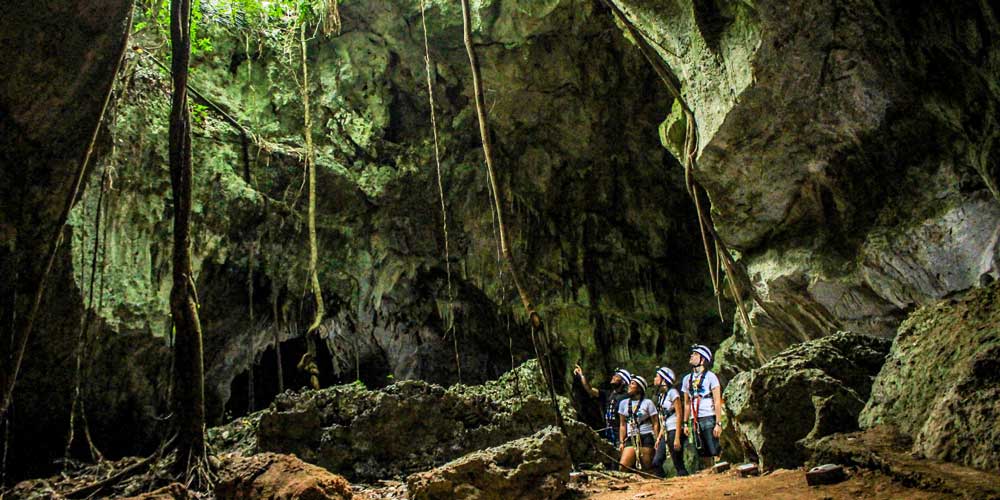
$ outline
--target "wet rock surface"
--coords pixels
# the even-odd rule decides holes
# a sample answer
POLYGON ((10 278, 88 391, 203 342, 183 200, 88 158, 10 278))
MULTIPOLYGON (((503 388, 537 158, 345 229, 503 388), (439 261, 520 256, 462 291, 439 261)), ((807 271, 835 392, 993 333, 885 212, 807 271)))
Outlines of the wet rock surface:
MULTIPOLYGON (((405 476, 410 473, 426 470, 466 454, 527 436, 556 422, 550 401, 539 396, 545 391, 533 360, 499 379, 480 386, 455 386, 448 389, 418 381, 404 381, 379 390, 369 391, 358 385, 339 386, 321 390, 281 394, 269 409, 259 413, 254 446, 243 445, 238 436, 247 436, 254 422, 245 420, 210 431, 219 449, 239 448, 295 454, 304 460, 361 482, 405 476)), ((559 399, 571 437, 571 452, 576 461, 600 464, 615 454, 588 426, 574 420, 575 413, 565 399, 559 399)))
POLYGON ((861 416, 861 425, 866 428, 881 425, 893 426, 913 440, 913 451, 925 457, 955 462, 995 472, 1000 471, 1000 428, 995 424, 1000 416, 1000 281, 985 288, 976 290, 964 297, 945 301, 916 310, 901 326, 887 361, 875 381, 871 396, 861 416))
POLYGON ((535 499, 555 499, 564 493, 572 464, 566 449, 566 439, 556 427, 548 427, 531 436, 515 440, 500 446, 471 453, 435 469, 412 475, 407 480, 407 486, 410 497, 415 500, 512 498, 535 499))
POLYGON ((890 342, 884 339, 840 331, 834 335, 797 345, 783 351, 763 367, 738 374, 725 389, 726 406, 735 428, 759 459, 765 469, 800 467, 810 456, 808 444, 824 436, 839 432, 850 432, 858 429, 858 417, 870 394, 872 382, 889 352, 890 342))

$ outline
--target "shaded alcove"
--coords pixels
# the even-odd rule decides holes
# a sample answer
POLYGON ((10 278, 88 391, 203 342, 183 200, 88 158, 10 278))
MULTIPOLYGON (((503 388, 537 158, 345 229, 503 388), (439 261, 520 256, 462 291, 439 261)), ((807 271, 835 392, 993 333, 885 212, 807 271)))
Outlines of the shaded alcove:
MULTIPOLYGON (((274 347, 270 346, 258 354, 250 367, 238 373, 230 384, 230 395, 224 406, 224 422, 267 408, 274 400, 279 393, 279 382, 277 356, 274 347)), ((285 391, 299 391, 309 388, 309 375, 299 370, 297 365, 307 350, 304 337, 296 337, 280 343, 282 376, 285 391)), ((320 372, 319 381, 321 387, 352 383, 357 380, 354 370, 335 372, 331 351, 324 342, 319 342, 317 348, 316 362, 320 372)), ((367 388, 381 388, 392 382, 385 368, 385 363, 370 359, 362 359, 359 364, 360 380, 367 388)))

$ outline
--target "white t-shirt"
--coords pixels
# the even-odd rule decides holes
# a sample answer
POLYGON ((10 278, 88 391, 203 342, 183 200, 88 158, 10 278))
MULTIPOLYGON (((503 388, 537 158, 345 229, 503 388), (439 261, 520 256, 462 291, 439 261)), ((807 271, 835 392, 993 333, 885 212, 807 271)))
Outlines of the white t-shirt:
POLYGON ((667 416, 664 421, 665 431, 677 430, 677 424, 678 416, 676 412, 672 413, 674 405, 674 401, 680 397, 680 393, 675 389, 671 388, 664 394, 660 395, 659 402, 659 414, 662 416, 667 416))
POLYGON ((720 383, 716 375, 710 371, 705 371, 702 375, 700 383, 696 385, 697 389, 693 395, 691 389, 691 379, 693 374, 689 374, 684 377, 682 384, 682 392, 692 396, 691 405, 698 405, 698 418, 715 416, 714 400, 712 396, 712 390, 717 387, 720 387, 720 383), (697 397, 697 402, 694 401, 697 397))
POLYGON ((638 433, 642 434, 653 434, 652 417, 657 416, 657 410, 655 404, 650 399, 644 399, 640 402, 630 399, 624 399, 619 406, 619 415, 626 417, 627 429, 627 438, 636 435, 635 423, 638 421, 639 425, 638 433), (636 418, 631 417, 634 410, 636 418))

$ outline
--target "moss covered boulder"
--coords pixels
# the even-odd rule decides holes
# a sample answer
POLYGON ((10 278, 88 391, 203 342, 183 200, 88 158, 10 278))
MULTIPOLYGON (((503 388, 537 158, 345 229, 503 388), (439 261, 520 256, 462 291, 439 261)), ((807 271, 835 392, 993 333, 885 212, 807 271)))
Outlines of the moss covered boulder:
POLYGON ((976 291, 959 300, 949 300, 917 310, 901 326, 885 365, 875 381, 870 399, 861 416, 861 425, 867 428, 882 424, 896 427, 914 440, 913 451, 930 458, 956 462, 987 470, 1000 471, 1000 428, 995 424, 1000 416, 1000 281, 976 291))
MULTIPOLYGON (((396 477, 430 469, 466 454, 528 436, 556 422, 551 402, 542 396, 545 390, 535 362, 531 361, 499 379, 480 386, 457 385, 449 389, 419 381, 403 381, 379 390, 368 390, 359 384, 337 386, 316 391, 285 392, 269 408, 252 417, 210 432, 217 450, 293 453, 304 460, 355 480, 367 481, 396 477), (255 438, 249 437, 248 426, 256 425, 255 438), (256 439, 256 444, 244 445, 249 439, 256 439), (244 436, 233 441, 232 436, 244 436)), ((570 437, 568 453, 578 462, 601 462, 614 451, 588 427, 575 420, 576 415, 566 399, 559 399, 570 437)))
POLYGON ((565 436, 554 427, 547 427, 534 435, 516 440, 497 447, 472 453, 431 471, 412 475, 407 479, 407 487, 411 498, 415 500, 452 499, 514 498, 529 499, 558 499, 565 491, 572 464, 566 450, 565 436))
POLYGON ((726 406, 735 428, 766 469, 799 467, 809 458, 808 443, 830 434, 857 430, 859 414, 868 398, 873 380, 882 365, 889 350, 889 342, 883 339, 846 332, 840 333, 795 346, 784 351, 760 368, 739 374, 725 390, 726 406))

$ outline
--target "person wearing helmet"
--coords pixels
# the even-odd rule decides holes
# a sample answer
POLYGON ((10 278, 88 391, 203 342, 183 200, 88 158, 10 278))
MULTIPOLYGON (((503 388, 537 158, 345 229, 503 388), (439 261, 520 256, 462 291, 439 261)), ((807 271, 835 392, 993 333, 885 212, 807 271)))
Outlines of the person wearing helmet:
POLYGON ((681 390, 684 398, 684 405, 682 419, 685 424, 685 433, 693 438, 695 445, 704 467, 710 467, 721 453, 719 438, 721 434, 721 386, 718 378, 710 369, 712 361, 712 352, 706 345, 693 345, 689 361, 693 371, 684 377, 681 390))
POLYGON ((663 467, 668 451, 675 469, 678 476, 684 476, 688 475, 683 459, 684 441, 683 433, 678 424, 683 412, 683 401, 678 390, 672 387, 675 380, 675 373, 669 367, 661 367, 656 372, 654 383, 659 393, 657 400, 657 408, 661 422, 660 431, 658 435, 655 455, 652 462, 652 467, 655 474, 665 478, 663 467))
POLYGON ((619 432, 621 453, 620 466, 622 470, 635 469, 646 471, 651 471, 655 442, 655 437, 660 431, 659 420, 656 407, 652 400, 646 398, 645 393, 647 383, 643 377, 637 375, 632 377, 628 390, 628 399, 622 401, 619 406, 620 424, 619 432))
POLYGON ((610 379, 611 389, 596 389, 590 386, 580 366, 575 364, 574 374, 580 381, 584 389, 591 397, 598 398, 601 403, 605 420, 605 428, 599 433, 616 446, 620 443, 618 432, 619 426, 619 416, 618 411, 621 401, 628 398, 628 387, 632 377, 630 371, 620 368, 615 370, 610 379))

